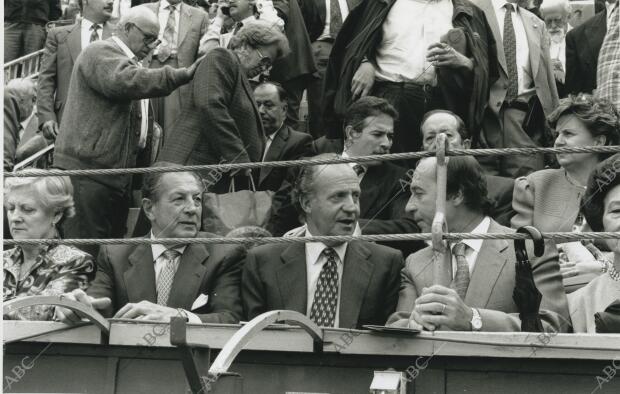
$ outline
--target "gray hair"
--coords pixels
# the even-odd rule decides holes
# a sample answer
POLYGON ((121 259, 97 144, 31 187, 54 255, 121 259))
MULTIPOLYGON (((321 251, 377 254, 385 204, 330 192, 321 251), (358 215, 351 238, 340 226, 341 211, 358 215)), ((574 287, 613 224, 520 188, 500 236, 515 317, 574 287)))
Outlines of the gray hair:
POLYGON ((544 0, 540 7, 540 11, 544 18, 546 12, 547 13, 556 11, 561 12, 565 16, 569 16, 571 13, 571 6, 568 0, 544 0))
POLYGON ((27 78, 19 78, 13 79, 8 82, 5 87, 5 94, 11 94, 21 100, 25 97, 32 97, 36 95, 36 86, 34 81, 30 78, 26 77, 27 78))
POLYGON ((137 25, 139 20, 149 19, 153 22, 159 24, 159 20, 157 14, 145 5, 141 5, 139 6, 130 8, 127 13, 121 16, 119 21, 116 26, 117 31, 122 33, 127 24, 137 25))
MULTIPOLYGON (((307 198, 314 193, 314 184, 318 175, 324 168, 331 164, 320 164, 316 165, 310 165, 301 167, 301 169, 295 181, 291 194, 292 203, 301 217, 305 216, 305 213, 302 207, 301 202, 302 199, 307 198)), ((309 158, 318 160, 331 159, 338 159, 340 156, 334 153, 325 153, 309 158)))
POLYGON ((255 48, 263 46, 277 45, 277 54, 276 58, 282 58, 290 52, 288 40, 286 36, 281 32, 279 27, 274 23, 267 22, 262 20, 254 20, 245 24, 232 38, 230 44, 231 49, 235 49, 245 45, 255 48))
MULTIPOLYGON (((73 195, 73 187, 69 176, 44 176, 42 177, 14 177, 5 179, 5 195, 8 195, 17 189, 26 188, 31 188, 36 199, 46 208, 54 213, 62 213, 62 220, 66 218, 74 216, 75 213, 73 195)), ((27 173, 33 170, 25 170, 21 173, 27 173)))

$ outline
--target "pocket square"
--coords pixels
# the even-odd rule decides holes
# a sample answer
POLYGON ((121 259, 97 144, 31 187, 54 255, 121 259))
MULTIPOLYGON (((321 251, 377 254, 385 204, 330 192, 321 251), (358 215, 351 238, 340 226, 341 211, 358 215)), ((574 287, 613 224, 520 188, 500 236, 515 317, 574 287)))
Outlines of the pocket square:
POLYGON ((209 296, 201 293, 193 303, 191 307, 191 311, 193 311, 207 304, 209 296))

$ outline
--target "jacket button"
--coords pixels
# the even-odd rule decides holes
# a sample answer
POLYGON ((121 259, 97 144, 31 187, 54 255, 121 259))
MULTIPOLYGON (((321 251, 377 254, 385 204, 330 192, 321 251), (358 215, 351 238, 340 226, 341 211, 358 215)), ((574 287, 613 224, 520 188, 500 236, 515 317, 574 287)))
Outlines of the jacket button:
POLYGON ((501 107, 502 103, 501 101, 498 101, 496 104, 497 107, 501 107))

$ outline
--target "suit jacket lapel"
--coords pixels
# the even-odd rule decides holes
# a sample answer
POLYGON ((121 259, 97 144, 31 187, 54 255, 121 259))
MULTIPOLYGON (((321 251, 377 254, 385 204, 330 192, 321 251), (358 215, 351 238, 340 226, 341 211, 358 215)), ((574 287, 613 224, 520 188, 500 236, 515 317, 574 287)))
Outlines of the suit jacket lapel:
MULTIPOLYGON (((290 134, 288 126, 283 126, 281 130, 277 134, 271 144, 266 154, 264 161, 275 161, 279 160, 282 156, 284 152, 285 146, 290 134)), ((270 174, 274 167, 263 167, 260 171, 259 183, 263 182, 266 177, 270 174)))
POLYGON ((69 50, 73 63, 75 62, 82 49, 81 36, 81 22, 76 23, 69 33, 67 37, 67 41, 69 50))
MULTIPOLYGON (((181 7, 181 12, 178 14, 180 15, 179 32, 177 42, 177 48, 180 47, 183 41, 186 36, 188 31, 191 26, 191 19, 192 15, 189 8, 188 4, 183 4, 181 7)), ((181 4, 183 3, 178 3, 181 4)))
POLYGON ((364 297, 366 293, 373 270, 373 263, 368 259, 371 255, 370 250, 360 243, 354 241, 349 243, 344 260, 343 273, 341 284, 339 318, 339 326, 343 328, 354 328, 357 324, 364 297))
POLYGON ((138 302, 144 300, 156 303, 157 299, 156 295, 155 272, 153 257, 150 245, 138 245, 128 258, 130 267, 124 274, 125 286, 128 298, 128 302, 138 302))
POLYGON ((475 5, 479 6, 483 11, 490 26, 495 40, 497 44, 497 54, 499 62, 506 75, 508 74, 503 45, 503 41, 498 22, 496 14, 492 4, 491 0, 485 0, 481 1, 476 1, 475 5))
POLYGON ((525 29, 528 42, 530 63, 532 71, 532 79, 536 79, 538 72, 541 54, 541 36, 542 22, 533 19, 536 18, 523 15, 522 19, 525 29))
POLYGON ((172 307, 189 309, 196 298, 199 291, 202 280, 207 270, 205 263, 209 255, 205 245, 196 245, 192 244, 187 246, 187 248, 183 254, 174 278, 168 301, 168 306, 172 307))
MULTIPOLYGON (((465 302, 468 305, 477 305, 486 306, 490 297, 495 284, 508 260, 506 252, 508 249, 508 244, 506 240, 484 240, 477 258, 466 295, 465 302)), ((488 231, 489 233, 504 232, 502 228, 492 221, 488 231)))
POLYGON ((242 75, 241 74, 241 79, 242 85, 252 104, 254 115, 257 122, 257 126, 260 132, 259 136, 261 140, 263 148, 264 146, 264 140, 265 136, 263 127, 259 112, 255 101, 253 96, 253 92, 251 88, 248 80, 243 73, 241 69, 241 64, 239 71, 242 75))
POLYGON ((307 278, 305 244, 297 243, 292 245, 283 251, 280 257, 283 263, 276 273, 276 278, 277 284, 280 290, 281 301, 284 309, 296 311, 305 315, 307 307, 307 278))

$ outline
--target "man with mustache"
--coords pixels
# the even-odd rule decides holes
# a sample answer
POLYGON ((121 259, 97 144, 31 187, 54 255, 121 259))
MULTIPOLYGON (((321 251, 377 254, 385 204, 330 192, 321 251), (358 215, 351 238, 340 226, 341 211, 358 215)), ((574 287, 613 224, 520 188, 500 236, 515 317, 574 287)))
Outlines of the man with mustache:
POLYGON ((546 0, 541 5, 540 10, 546 25, 550 38, 550 57, 552 62, 555 79, 559 97, 562 98, 567 96, 565 85, 566 65, 566 43, 565 38, 567 33, 571 27, 568 21, 570 14, 571 8, 568 0, 546 0))
POLYGON ((108 22, 112 14, 113 0, 82 0, 78 3, 81 9, 82 18, 72 25, 55 27, 49 30, 37 85, 37 116, 41 130, 47 139, 52 140, 56 138, 63 111, 67 100, 70 80, 74 64, 81 51, 91 43, 111 36, 114 26, 108 22))
MULTIPOLYGON (((167 141, 160 154, 159 160, 185 165, 251 162, 261 161, 265 137, 259 113, 248 80, 269 68, 273 62, 288 53, 288 41, 276 26, 264 21, 256 20, 246 24, 231 40, 231 49, 219 48, 212 49, 201 64, 190 87, 194 93, 188 105, 184 107, 180 117, 171 133, 174 137, 167 141)), ((227 192, 232 179, 239 171, 223 175, 214 186, 212 191, 222 193, 227 192)), ((247 175, 252 173, 248 170, 234 182, 237 188, 247 184, 247 175)))
MULTIPOLYGON (((249 320, 267 311, 281 309, 297 311, 307 316, 320 326, 329 327, 359 328, 367 324, 383 324, 395 307, 400 280, 399 273, 403 265, 402 254, 391 248, 363 241, 343 242, 313 242, 286 244, 273 244, 256 247, 249 252, 242 273, 242 300, 245 316, 249 320)), ((320 236, 353 235, 360 211, 359 198, 361 193, 358 176, 351 166, 347 164, 309 166, 301 169, 291 199, 306 223, 303 237, 320 236)), ((337 158, 335 154, 325 154, 314 157, 320 159, 337 158)))
MULTIPOLYGON (((79 289, 66 296, 101 310, 106 317, 166 321, 177 315, 186 316, 190 322, 237 323, 241 317, 241 309, 239 289, 240 271, 245 253, 243 247, 221 244, 196 244, 182 245, 143 244, 139 245, 112 245, 103 247, 97 260, 98 266, 96 276, 86 293, 79 289)), ((214 235, 198 232, 201 222, 203 185, 199 176, 193 172, 146 173, 143 185, 143 208, 151 224, 151 230, 144 238, 179 238, 210 237, 214 235)), ((68 322, 80 320, 71 311, 57 310, 58 319, 68 322)), ((159 162, 154 167, 168 166, 171 164, 159 162)))
MULTIPOLYGON (((262 161, 280 161, 295 160, 303 156, 310 156, 314 155, 311 136, 293 129, 284 123, 286 118, 287 110, 287 94, 280 84, 270 82, 266 82, 254 88, 254 96, 265 132, 266 140, 262 161)), ((264 167, 259 170, 259 181, 257 185, 259 190, 267 190, 278 191, 286 177, 287 168, 264 167)))
MULTIPOLYGON (((389 318, 388 324, 428 330, 483 331, 521 331, 521 323, 518 309, 513 299, 515 284, 515 252, 513 243, 506 240, 490 240, 468 239, 448 245, 447 256, 452 264, 448 274, 451 279, 450 285, 434 284, 434 267, 443 256, 436 254, 430 246, 409 256, 403 270, 397 312, 389 318)), ((457 156, 448 158, 445 219, 451 233, 510 233, 515 231, 498 224, 487 215, 488 209, 487 190, 481 167, 474 157, 467 156, 457 156)), ((549 244, 543 257, 533 259, 533 252, 529 254, 531 260, 533 279, 542 297, 539 313, 545 332, 566 332, 569 320, 567 302, 559 270, 558 255, 554 246, 549 244)), ((411 196, 406 209, 411 212, 423 232, 429 232, 436 212, 437 188, 437 159, 433 157, 421 159, 411 179, 411 196)))

